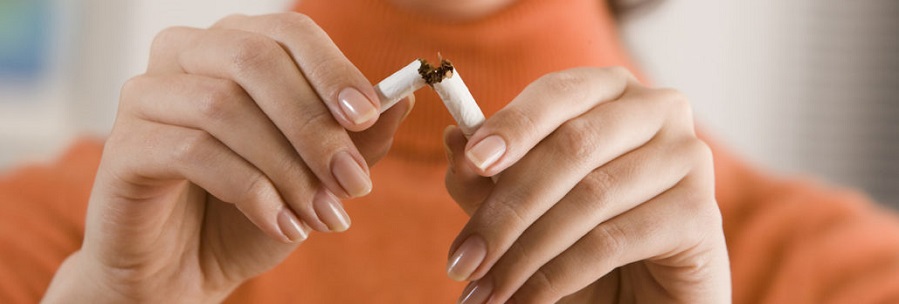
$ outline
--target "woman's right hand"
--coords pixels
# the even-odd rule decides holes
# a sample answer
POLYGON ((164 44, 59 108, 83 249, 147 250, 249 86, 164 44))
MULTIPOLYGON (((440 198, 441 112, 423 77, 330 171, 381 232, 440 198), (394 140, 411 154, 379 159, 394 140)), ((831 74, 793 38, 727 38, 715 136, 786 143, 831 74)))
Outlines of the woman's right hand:
POLYGON ((45 297, 45 302, 208 302, 221 301, 242 282, 279 264, 308 236, 309 230, 344 231, 350 224, 339 200, 367 195, 371 188, 368 167, 386 153, 397 126, 413 105, 409 98, 379 117, 379 100, 370 83, 310 18, 299 14, 287 13, 256 17, 234 16, 223 19, 209 29, 174 28, 163 31, 155 39, 147 72, 129 81, 123 88, 116 123, 105 147, 89 204, 83 247, 62 263, 45 297))

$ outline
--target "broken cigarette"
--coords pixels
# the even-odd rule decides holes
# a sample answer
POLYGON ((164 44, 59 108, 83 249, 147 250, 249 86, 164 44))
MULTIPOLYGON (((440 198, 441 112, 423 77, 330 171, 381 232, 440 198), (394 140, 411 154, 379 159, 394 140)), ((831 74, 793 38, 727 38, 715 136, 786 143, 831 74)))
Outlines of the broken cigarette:
POLYGON ((400 100, 418 90, 426 85, 424 78, 418 72, 423 62, 420 60, 416 60, 384 79, 375 86, 375 90, 381 100, 380 111, 382 113, 395 105, 400 100))
POLYGON ((382 101, 381 112, 385 111, 394 105, 401 99, 426 85, 431 85, 443 101, 446 107, 459 126, 466 138, 470 137, 484 123, 485 117, 458 72, 448 60, 441 59, 440 65, 435 67, 422 59, 418 59, 376 84, 375 89, 382 101))
MULTIPOLYGON (((458 72, 450 62, 441 58, 440 66, 435 67, 422 59, 418 59, 378 83, 374 88, 382 101, 381 108, 382 113, 394 105, 403 98, 426 85, 430 85, 437 93, 467 139, 470 138, 485 121, 485 117, 458 72)), ((490 177, 494 183, 498 180, 498 174, 490 177)))
MULTIPOLYGON (((437 92, 447 109, 456 121, 466 138, 470 138, 484 123, 484 115, 462 78, 451 62, 441 58, 439 66, 435 67, 423 59, 417 59, 375 85, 375 90, 381 100, 381 113, 388 110, 405 97, 426 85, 430 85, 437 92)), ((490 177, 495 183, 498 177, 494 175, 490 177)))

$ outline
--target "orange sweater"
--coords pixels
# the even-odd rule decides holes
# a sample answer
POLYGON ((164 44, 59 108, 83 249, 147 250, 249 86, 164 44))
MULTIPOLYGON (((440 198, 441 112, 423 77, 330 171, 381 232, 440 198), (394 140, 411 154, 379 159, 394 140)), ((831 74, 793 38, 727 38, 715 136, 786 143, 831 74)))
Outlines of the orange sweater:
MULTIPOLYGON (((345 204, 353 220, 353 228, 343 234, 315 234, 279 267, 241 286, 228 302, 279 303, 449 303, 461 293, 463 284, 448 280, 444 271, 449 244, 467 220, 443 189, 442 128, 453 122, 431 92, 419 92, 415 110, 400 129, 392 153, 372 170, 375 191, 368 197, 345 204)), ((717 196, 723 214, 732 267, 735 303, 882 303, 899 301, 899 220, 859 195, 807 182, 778 179, 753 170, 713 142, 717 180, 717 196)), ((455 62, 488 116, 514 97, 526 85, 544 73, 577 66, 632 65, 618 39, 615 25, 601 0, 524 0, 484 19, 470 22, 447 22, 416 16, 390 6, 382 0, 305 1, 296 9, 313 17, 373 83, 417 57, 433 58, 438 51, 455 62)), ((54 164, 21 168, 0 178, 0 303, 34 302, 39 299, 61 261, 79 247, 83 234, 85 209, 101 150, 101 141, 83 139, 54 164)))

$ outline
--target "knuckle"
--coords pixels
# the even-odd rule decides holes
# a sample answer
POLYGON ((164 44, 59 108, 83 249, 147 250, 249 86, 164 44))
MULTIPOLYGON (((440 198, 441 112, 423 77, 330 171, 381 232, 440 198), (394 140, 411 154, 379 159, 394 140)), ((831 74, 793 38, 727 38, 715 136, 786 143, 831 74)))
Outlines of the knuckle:
POLYGON ((150 51, 151 57, 152 57, 170 48, 176 36, 180 33, 185 30, 185 27, 178 26, 174 26, 165 28, 155 35, 151 43, 150 51))
POLYGON ((318 26, 310 16, 301 13, 295 12, 284 12, 273 15, 273 22, 274 30, 277 32, 289 33, 312 28, 317 28, 318 26))
POLYGON ((221 80, 214 83, 210 88, 206 90, 204 95, 197 103, 200 112, 203 117, 215 121, 221 121, 226 120, 234 114, 236 105, 239 101, 239 99, 243 92, 239 85, 231 81, 225 80, 221 80))
POLYGON ((139 96, 143 95, 144 88, 148 82, 147 76, 141 75, 130 78, 125 81, 120 90, 120 106, 123 110, 127 110, 131 109, 131 105, 137 101, 139 96))
POLYGON ((679 91, 674 89, 666 88, 653 90, 655 93, 658 99, 667 102, 675 113, 679 115, 685 115, 692 116, 692 106, 688 99, 686 95, 679 91))
POLYGON ((492 268, 495 276, 503 278, 508 276, 509 269, 510 270, 520 269, 526 265, 531 265, 534 261, 529 253, 533 251, 528 249, 529 246, 521 243, 521 239, 516 241, 503 253, 503 257, 497 265, 492 268))
POLYGON ((611 222, 607 222, 596 227, 591 233, 597 240, 596 245, 599 246, 598 251, 603 253, 602 261, 608 262, 618 260, 618 257, 623 253, 627 246, 627 242, 624 233, 619 226, 611 222))
POLYGON ((328 142, 328 136, 323 136, 324 130, 323 126, 337 123, 329 112, 323 108, 321 109, 317 109, 304 112, 304 117, 299 121, 298 132, 310 140, 316 139, 323 145, 328 142))
POLYGON ((540 78, 538 81, 542 88, 551 92, 561 93, 578 91, 576 90, 588 83, 588 79, 579 73, 578 73, 573 70, 567 70, 565 71, 555 72, 547 74, 540 78))
POLYGON ((241 192, 237 197, 234 198, 237 200, 231 203, 261 202, 267 199, 267 195, 273 187, 266 176, 256 170, 250 178, 245 190, 241 192))
POLYGON ((563 297, 564 294, 560 287, 556 284, 553 274, 545 267, 541 267, 527 280, 521 288, 528 294, 527 299, 522 299, 525 297, 516 297, 516 300, 522 300, 526 303, 552 303, 563 297))
POLYGON ((517 202, 524 202, 533 197, 527 189, 515 189, 499 198, 487 200, 482 206, 484 212, 479 214, 479 220, 483 222, 490 222, 494 224, 503 225, 512 229, 520 227, 525 227, 531 222, 527 220, 529 217, 527 211, 517 205, 517 202))
POLYGON ((699 184, 695 179, 685 184, 684 190, 679 196, 675 203, 684 213, 692 215, 690 219, 683 224, 686 231, 685 236, 688 242, 699 242, 716 231, 721 231, 723 222, 723 219, 714 194, 714 184, 699 184))
POLYGON ((684 208, 694 215, 692 220, 687 222, 687 232, 684 236, 687 243, 699 243, 713 235, 722 231, 723 219, 715 199, 696 194, 688 200, 684 208))
POLYGON ((501 132, 509 130, 513 130, 519 134, 537 134, 537 124, 534 120, 533 116, 528 114, 522 107, 508 107, 503 109, 489 121, 496 123, 493 128, 499 129, 497 131, 501 132))
POLYGON ((558 147, 563 147, 568 155, 572 158, 572 161, 587 163, 596 152, 597 140, 593 135, 592 128, 587 120, 583 119, 575 119, 564 123, 556 130, 555 135, 558 147))
POLYGON ((232 13, 220 19, 216 23, 213 27, 223 25, 235 23, 239 21, 245 20, 248 16, 244 14, 236 13, 232 13))
POLYGON ((708 210, 704 217, 706 220, 705 225, 713 229, 703 229, 709 231, 719 231, 719 232, 723 230, 723 216, 721 213, 716 200, 712 198, 704 201, 707 203, 703 204, 710 207, 705 210, 708 210))
POLYGON ((694 156, 697 162, 705 164, 711 164, 713 159, 713 152, 711 148, 708 144, 701 140, 697 138, 693 138, 687 143, 690 154, 694 156))
POLYGON ((278 43, 273 40, 259 35, 250 34, 246 35, 239 35, 235 37, 230 48, 231 52, 231 63, 235 73, 239 75, 247 72, 261 70, 270 65, 274 60, 283 51, 278 43))
POLYGON ((209 134, 203 131, 192 132, 180 141, 178 146, 173 149, 173 157, 175 162, 180 164, 200 162, 206 153, 204 153, 213 142, 215 139, 209 134))
POLYGON ((627 68, 623 66, 611 66, 604 69, 608 70, 607 71, 614 75, 625 78, 630 79, 635 78, 635 77, 631 71, 627 68))
POLYGON ((344 59, 336 56, 322 56, 320 59, 309 63, 304 70, 308 78, 316 80, 322 83, 331 84, 342 84, 349 75, 358 74, 353 72, 344 59))
POLYGON ((297 20, 303 18, 301 14, 297 13, 284 12, 275 14, 269 16, 266 26, 269 31, 273 33, 280 34, 290 33, 292 32, 297 33, 295 32, 299 30, 303 30, 299 24, 303 21, 297 20))
POLYGON ((614 176, 605 170, 598 169, 589 174, 581 183, 579 186, 580 190, 588 194, 590 199, 590 206, 584 211, 593 212, 598 211, 608 205, 611 199, 614 195, 614 185, 616 181, 614 176))

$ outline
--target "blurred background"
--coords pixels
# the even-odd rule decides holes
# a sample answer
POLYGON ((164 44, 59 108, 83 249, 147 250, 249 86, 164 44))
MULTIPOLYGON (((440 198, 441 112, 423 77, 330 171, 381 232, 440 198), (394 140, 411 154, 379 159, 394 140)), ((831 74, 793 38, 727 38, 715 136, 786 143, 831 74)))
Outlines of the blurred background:
MULTIPOLYGON (((804 175, 863 189, 885 204, 899 208, 899 0, 752 0, 738 1, 662 0, 651 9, 636 12, 623 19, 624 38, 656 85, 678 88, 691 97, 702 129, 750 160, 785 175, 804 175)), ((184 0, 0 0, 0 171, 25 163, 50 160, 77 136, 105 136, 113 124, 119 88, 126 79, 144 71, 151 39, 162 28, 173 25, 207 26, 230 13, 253 14, 285 10, 293 2, 288 0, 184 0)))

